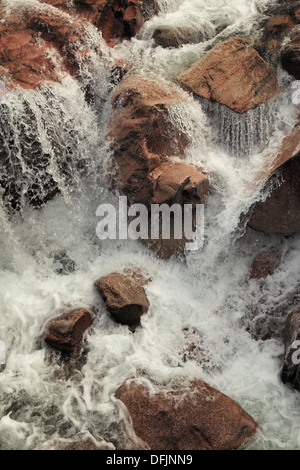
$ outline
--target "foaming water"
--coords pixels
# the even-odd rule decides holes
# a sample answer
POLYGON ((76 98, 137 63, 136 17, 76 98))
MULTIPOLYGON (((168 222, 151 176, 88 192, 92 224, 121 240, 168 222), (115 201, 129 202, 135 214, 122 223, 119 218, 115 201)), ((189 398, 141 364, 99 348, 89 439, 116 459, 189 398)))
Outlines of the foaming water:
MULTIPOLYGON (((150 69, 162 78, 170 79, 174 52, 150 47, 150 39, 140 38, 125 42, 109 53, 104 47, 106 66, 93 59, 83 73, 83 82, 93 88, 97 97, 90 106, 85 101, 84 89, 68 78, 39 92, 22 92, 8 96, 4 110, 6 123, 10 123, 16 147, 20 144, 23 135, 34 129, 34 139, 43 155, 48 155, 47 171, 61 192, 38 211, 23 200, 20 213, 11 216, 0 206, 1 233, 0 238, 0 339, 6 343, 7 367, 0 375, 0 449, 51 449, 66 445, 75 438, 91 438, 101 449, 136 448, 135 437, 125 428, 123 410, 113 394, 124 379, 135 374, 162 387, 174 380, 181 384, 199 376, 237 401, 261 426, 247 449, 297 449, 300 445, 300 420, 299 395, 282 384, 279 377, 283 347, 279 334, 265 341, 253 337, 260 317, 268 314, 279 333, 286 314, 299 297, 300 235, 285 239, 278 236, 268 237, 246 230, 242 216, 261 195, 262 183, 248 189, 265 163, 265 156, 278 146, 295 121, 296 110, 286 97, 280 97, 280 105, 256 111, 253 127, 235 118, 233 129, 239 125, 237 150, 243 147, 243 139, 251 141, 261 114, 268 143, 262 152, 253 144, 241 159, 229 143, 222 147, 216 138, 216 129, 222 129, 225 142, 227 133, 220 119, 219 128, 212 124, 203 105, 187 94, 187 102, 170 107, 170 119, 189 136, 191 142, 183 157, 186 161, 202 167, 210 173, 211 189, 206 208, 205 247, 201 251, 187 253, 184 260, 158 260, 145 246, 133 241, 99 241, 96 236, 96 207, 103 202, 117 204, 118 197, 107 190, 106 178, 111 159, 104 136, 111 111, 109 101, 111 87, 108 70, 110 62, 119 55, 142 58, 139 72, 147 75, 150 69), (101 276, 130 267, 138 267, 152 279, 146 288, 151 308, 135 332, 113 322, 92 283, 101 276), (78 306, 96 306, 98 316, 86 339, 84 348, 88 353, 72 374, 39 343, 44 323, 61 310, 78 306), (280 248, 284 254, 280 268, 261 285, 256 280, 248 281, 249 270, 254 254, 271 245, 280 248), (29 108, 36 126, 22 127, 29 108), (188 346, 192 342, 198 347, 189 355, 188 346), (167 57, 169 61, 164 69, 159 66, 167 57), (146 65, 150 56, 155 59, 146 65)), ((230 1, 206 2, 180 2, 175 0, 166 6, 160 16, 145 25, 145 31, 161 19, 185 10, 188 23, 188 10, 193 4, 214 25, 218 16, 233 25, 261 12, 258 5, 272 2, 240 1, 233 6, 230 1)), ((22 168, 20 180, 25 190, 33 175, 24 151, 16 154, 22 168)), ((101 44, 101 36, 93 30, 90 41, 101 44)), ((1 138, 7 142, 7 133, 1 138)))

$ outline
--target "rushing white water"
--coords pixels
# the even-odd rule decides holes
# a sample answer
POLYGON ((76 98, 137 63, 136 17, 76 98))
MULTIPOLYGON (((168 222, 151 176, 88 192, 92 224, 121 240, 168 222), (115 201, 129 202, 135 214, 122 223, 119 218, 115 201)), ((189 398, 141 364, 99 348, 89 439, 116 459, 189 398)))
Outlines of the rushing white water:
MULTIPOLYGON (((299 299, 300 237, 267 237, 245 228, 240 216, 260 197, 260 187, 250 191, 248 187, 262 167, 266 153, 278 145, 293 124, 297 111, 289 99, 289 87, 279 99, 279 105, 271 109, 271 118, 261 110, 264 122, 270 124, 270 147, 259 154, 257 147, 248 145, 246 155, 239 157, 227 144, 223 149, 216 140, 214 128, 201 104, 189 96, 186 103, 171 108, 171 119, 190 135, 192 142, 185 155, 186 161, 202 166, 211 174, 211 190, 206 209, 206 244, 204 250, 189 253, 184 260, 159 261, 145 246, 133 241, 101 242, 96 237, 96 207, 103 202, 117 203, 117 197, 107 190, 106 176, 111 160, 105 141, 105 129, 111 113, 109 98, 111 87, 105 66, 92 61, 93 66, 85 72, 88 82, 92 82, 98 97, 93 107, 86 105, 83 92, 74 80, 66 79, 42 93, 34 91, 9 94, 2 110, 11 121, 15 139, 22 139, 20 123, 24 117, 24 101, 39 122, 36 132, 42 149, 49 157, 48 171, 62 192, 37 211, 24 202, 19 213, 9 217, 0 206, 0 340, 5 342, 7 353, 6 369, 0 374, 0 449, 26 449, 59 448, 77 436, 90 437, 103 449, 134 448, 134 441, 125 428, 122 411, 114 397, 115 389, 129 376, 137 374, 161 386, 173 379, 183 383, 198 376, 237 401, 261 426, 247 449, 298 449, 300 445, 300 418, 299 395, 282 384, 279 378, 283 345, 279 336, 263 341, 253 339, 250 333, 255 331, 261 317, 267 314, 277 330, 281 327, 285 316, 299 299), (80 370, 69 377, 59 362, 49 359, 39 340, 44 323, 61 308, 94 304, 98 310, 97 319, 86 339, 87 357, 80 370), (127 327, 115 324, 107 314, 93 283, 99 276, 131 267, 138 267, 152 278, 146 289, 150 304, 149 313, 142 318, 142 325, 133 334, 127 327), (281 266, 262 284, 254 280, 248 281, 250 264, 256 253, 268 246, 282 247, 284 255, 281 266), (186 344, 195 341, 198 347, 191 356, 186 357, 186 344), (67 158, 68 147, 72 152, 71 163, 67 158), (57 161, 66 161, 63 171, 57 161)), ((259 22, 265 6, 273 1, 237 0, 189 1, 163 0, 164 13, 146 23, 140 38, 127 42, 104 54, 126 57, 133 66, 140 59, 138 70, 146 76, 150 73, 169 79, 204 51, 204 45, 184 46, 178 50, 153 48, 150 32, 159 24, 183 21, 188 25, 201 16, 202 25, 214 34, 215 28, 225 22, 228 33, 252 31, 259 22)), ((245 127, 236 134, 236 139, 247 139, 245 127)), ((7 5, 17 4, 20 0, 6 0, 7 5)), ((100 35, 95 32, 94 40, 102 44, 100 35)), ((26 186, 31 175, 29 168, 29 177, 21 182, 26 186)), ((20 165, 27 165, 20 153, 20 165)), ((245 144, 239 140, 239 148, 245 144)))

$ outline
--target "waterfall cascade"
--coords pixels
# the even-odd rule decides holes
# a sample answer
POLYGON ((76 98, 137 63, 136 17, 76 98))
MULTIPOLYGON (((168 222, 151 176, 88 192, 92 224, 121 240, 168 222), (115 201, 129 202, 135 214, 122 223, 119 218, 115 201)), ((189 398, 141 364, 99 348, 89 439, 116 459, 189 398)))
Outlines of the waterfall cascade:
MULTIPOLYGON (((186 92, 186 103, 171 106, 170 119, 188 134, 191 141, 183 156, 188 162, 202 167, 213 176, 205 213, 205 247, 198 252, 187 253, 184 259, 159 260, 143 245, 134 240, 100 241, 96 235, 96 207, 102 203, 118 204, 118 194, 108 189, 107 178, 111 165, 111 152, 105 138, 107 125, 112 112, 110 98, 113 86, 109 63, 121 57, 128 62, 132 73, 138 70, 145 78, 156 75, 166 80, 173 79, 211 44, 215 34, 231 35, 237 32, 244 35, 257 30, 264 16, 264 8, 277 2, 273 0, 238 0, 233 7, 231 0, 160 0, 162 12, 145 23, 139 37, 121 43, 110 49, 103 44, 101 33, 94 29, 89 41, 100 47, 107 63, 93 55, 89 68, 82 65, 82 84, 70 76, 36 90, 8 91, 0 106, 0 183, 2 199, 0 212, 0 449, 52 449, 65 445, 75 437, 90 438, 102 449, 134 448, 133 438, 127 432, 122 412, 114 395, 116 389, 127 377, 139 375, 163 388, 171 379, 183 384, 192 378, 201 378, 238 402, 260 424, 260 429, 246 449, 297 449, 300 445, 300 419, 299 396, 279 381, 283 343, 277 335, 264 341, 253 337, 268 315, 278 329, 283 327, 282 311, 288 311, 300 298, 300 237, 269 236, 249 230, 241 218, 261 196, 263 183, 250 187, 264 164, 264 156, 283 139, 296 121, 297 108, 286 96, 240 116, 219 104, 198 100, 186 92), (72 375, 58 362, 51 359, 39 340, 45 322, 58 311, 79 305, 94 305, 99 313, 85 342, 88 353, 72 375), (134 333, 128 327, 116 324, 107 314, 93 284, 99 277, 134 266, 141 269, 151 280, 145 288, 150 303, 149 314, 142 317, 141 326, 134 333), (198 16, 202 17, 205 44, 185 45, 178 49, 154 48, 150 32, 160 25, 183 23, 194 28, 198 16), (284 254, 280 267, 260 285, 254 280, 249 280, 249 270, 254 254, 270 246, 280 248, 284 254), (183 353, 187 332, 198 346, 188 361, 183 353), (86 101, 86 88, 94 99, 86 101)), ((7 11, 29 2, 36 9, 36 0, 4 0, 7 11)), ((287 89, 289 78, 279 70, 287 89)))

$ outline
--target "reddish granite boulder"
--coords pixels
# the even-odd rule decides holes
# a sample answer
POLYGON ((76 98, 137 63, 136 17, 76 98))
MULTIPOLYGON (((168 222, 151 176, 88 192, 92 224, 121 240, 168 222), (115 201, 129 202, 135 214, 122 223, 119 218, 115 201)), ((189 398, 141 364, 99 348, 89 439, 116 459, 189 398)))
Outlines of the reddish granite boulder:
POLYGON ((169 162, 171 161, 163 163, 154 170, 151 174, 151 178, 153 182, 153 196, 150 203, 157 204, 167 203, 168 204, 177 203, 181 204, 195 202, 204 202, 208 193, 209 185, 206 173, 184 162, 169 162))
POLYGON ((291 384, 294 388, 300 391, 300 307, 296 307, 288 316, 285 325, 284 333, 285 355, 284 361, 281 373, 281 376, 283 383, 287 384, 287 383, 291 384))
POLYGON ((77 353, 81 346, 84 333, 93 323, 93 311, 83 308, 67 312, 52 320, 46 325, 43 335, 43 341, 54 349, 66 354, 70 354, 77 353))
POLYGON ((87 20, 101 30, 103 37, 109 46, 114 46, 121 40, 130 38, 137 35, 143 25, 144 21, 148 19, 159 12, 157 1, 149 0, 74 0, 72 4, 69 2, 61 0, 44 0, 45 2, 71 14, 75 14, 87 20))
MULTIPOLYGON (((191 204, 204 203, 209 189, 208 174, 202 170, 184 162, 171 162, 168 157, 176 156, 183 157, 186 148, 190 142, 188 135, 178 128, 172 121, 170 117, 170 109, 173 104, 181 103, 185 98, 181 90, 177 87, 160 80, 155 81, 136 75, 130 75, 123 80, 115 90, 113 94, 113 103, 114 111, 109 126, 108 133, 114 153, 111 185, 120 189, 128 198, 129 204, 140 203, 145 205, 149 208, 151 204, 191 204)), ((186 241, 184 234, 180 240, 145 240, 146 244, 151 247, 159 257, 166 258, 184 249, 186 241)))
POLYGON ((257 254, 252 263, 250 275, 250 279, 263 279, 272 274, 279 265, 281 260, 281 254, 278 250, 270 250, 261 252, 257 254))
POLYGON ((31 30, 27 29, 17 31, 8 31, 4 34, 0 36, 0 60, 1 64, 0 77, 6 84, 6 88, 13 88, 18 85, 26 89, 36 88, 46 81, 57 81, 66 74, 66 69, 62 67, 58 69, 52 57, 60 58, 54 46, 48 44, 44 41, 34 36, 31 30))
POLYGON ((177 388, 164 392, 150 393, 146 387, 133 379, 126 382, 117 390, 116 397, 124 403, 130 415, 134 432, 144 443, 144 448, 155 450, 222 450, 235 449, 245 444, 248 438, 253 435, 257 427, 257 423, 235 402, 201 380, 196 380, 188 387, 177 388))
POLYGON ((106 304, 107 309, 115 321, 121 324, 134 327, 140 323, 140 317, 148 312, 149 302, 144 287, 148 281, 138 272, 125 272, 123 273, 113 273, 99 279, 95 282, 96 287, 106 304))
POLYGON ((265 201, 259 202, 253 209, 248 225, 252 229, 263 232, 267 234, 274 233, 289 236, 300 230, 300 156, 297 156, 284 164, 278 171, 277 179, 279 186, 272 190, 270 194, 265 201))
POLYGON ((179 82, 187 89, 199 96, 225 105, 238 113, 242 114, 251 109, 276 97, 280 91, 275 72, 268 63, 263 60, 256 50, 251 47, 250 43, 247 39, 239 37, 234 37, 218 44, 212 49, 199 61, 195 63, 178 78, 179 82))
POLYGON ((29 89, 34 89, 48 81, 58 81, 68 73, 77 75, 79 68, 79 58, 77 54, 80 49, 80 61, 88 49, 83 48, 85 33, 84 29, 85 23, 80 20, 72 20, 66 15, 53 11, 48 14, 40 12, 32 8, 23 19, 12 15, 5 17, 5 21, 0 26, 0 59, 1 65, 0 78, 6 82, 7 88, 14 88, 18 86, 29 89))
POLYGON ((179 195, 184 188, 190 190, 190 194, 197 192, 197 201, 204 201, 208 188, 208 175, 192 166, 185 163, 171 164, 168 160, 167 156, 181 156, 189 142, 188 136, 178 129, 171 121, 168 114, 168 107, 173 104, 182 102, 184 98, 180 90, 172 85, 167 85, 163 82, 150 80, 137 76, 131 76, 120 83, 113 95, 113 104, 115 111, 109 125, 109 134, 114 152, 114 172, 116 176, 115 184, 128 196, 130 203, 143 203, 148 206, 152 203, 165 199, 166 202, 182 202, 179 195), (170 196, 167 201, 163 195, 163 191, 170 196), (165 180, 166 188, 162 187, 165 180))

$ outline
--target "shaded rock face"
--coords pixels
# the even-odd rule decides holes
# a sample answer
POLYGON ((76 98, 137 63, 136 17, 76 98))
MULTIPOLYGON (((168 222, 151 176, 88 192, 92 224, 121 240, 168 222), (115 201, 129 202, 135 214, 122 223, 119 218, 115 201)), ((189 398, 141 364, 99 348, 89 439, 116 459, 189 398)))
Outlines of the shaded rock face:
POLYGON ((278 178, 279 186, 274 189, 265 201, 260 202, 255 206, 247 226, 253 229, 268 234, 274 233, 289 236, 300 230, 300 157, 298 156, 288 161, 280 168, 278 178))
POLYGON ((105 39, 109 46, 113 46, 122 39, 129 39, 138 33, 143 25, 144 19, 140 8, 141 2, 138 0, 107 0, 105 6, 104 6, 97 24, 98 28, 102 31, 103 38, 105 39))
POLYGON ((252 48, 249 41, 243 38, 235 37, 218 44, 211 50, 199 61, 194 64, 178 78, 179 82, 186 88, 199 96, 225 105, 236 112, 242 114, 251 109, 276 97, 280 91, 275 72, 262 58, 255 49, 252 48))
POLYGON ((93 324, 93 311, 83 308, 82 309, 78 309, 67 312, 49 322, 46 326, 43 335, 43 341, 51 347, 56 350, 68 355, 79 352, 85 331, 93 324))
POLYGON ((284 384, 290 383, 295 389, 300 390, 300 320, 300 307, 296 307, 288 316, 285 325, 284 334, 285 352, 285 356, 283 365, 281 373, 281 378, 284 384))
POLYGON ((295 26, 297 21, 292 12, 290 7, 284 6, 282 11, 270 17, 266 23, 261 37, 254 45, 255 49, 274 66, 277 67, 280 57, 280 51, 284 40, 295 26))
POLYGON ((293 75, 295 79, 300 80, 300 32, 295 32, 291 37, 291 38, 282 48, 280 57, 282 66, 284 70, 286 70, 289 74, 293 75))
POLYGON ((183 181, 187 181, 188 186, 185 193, 188 200, 188 189, 194 195, 199 202, 204 200, 205 191, 208 187, 208 178, 203 172, 196 170, 193 166, 182 163, 174 164, 168 161, 168 156, 181 156, 189 143, 188 136, 173 125, 168 114, 169 106, 183 101, 183 96, 177 87, 167 85, 163 82, 148 80, 138 76, 131 76, 122 81, 113 94, 113 104, 115 111, 110 121, 108 135, 111 140, 114 151, 115 172, 117 176, 115 184, 127 195, 131 203, 142 203, 148 206, 155 201, 164 199, 164 202, 181 202, 178 195, 183 181), (172 169, 169 178, 177 189, 166 197, 162 197, 162 185, 158 182, 162 178, 168 178, 168 171, 172 169), (196 180, 196 174, 199 188, 192 187, 191 181, 196 180), (180 174, 184 169, 184 175, 183 179, 180 174), (191 177, 187 176, 190 170, 191 177))
POLYGON ((266 31, 270 33, 272 36, 276 35, 276 36, 280 35, 288 30, 293 29, 295 25, 296 24, 291 15, 287 14, 279 14, 272 16, 267 22, 265 27, 266 31))
POLYGON ((276 170, 283 166, 286 162, 299 155, 300 151, 300 117, 298 117, 298 120, 291 132, 283 141, 276 155, 268 155, 266 159, 266 163, 258 175, 255 183, 265 180, 271 176, 275 174, 275 170, 276 170))
POLYGON ((279 266, 281 259, 281 254, 278 250, 270 250, 259 253, 257 255, 253 261, 250 274, 250 279, 264 279, 268 276, 274 273, 275 269, 279 266))
POLYGON ((191 385, 190 389, 177 389, 163 393, 159 392, 150 394, 146 387, 132 379, 122 385, 116 393, 116 397, 125 404, 132 420, 132 424, 135 434, 152 450, 220 450, 235 449, 241 446, 256 430, 257 424, 236 402, 211 387, 201 380, 195 380, 191 385))
POLYGON ((147 282, 140 273, 136 272, 127 273, 113 273, 99 279, 95 282, 96 287, 106 304, 107 309, 115 321, 123 325, 127 325, 133 327, 137 326, 140 322, 141 316, 148 312, 149 302, 144 287, 147 282))

